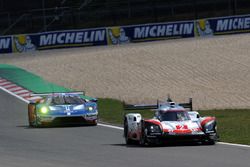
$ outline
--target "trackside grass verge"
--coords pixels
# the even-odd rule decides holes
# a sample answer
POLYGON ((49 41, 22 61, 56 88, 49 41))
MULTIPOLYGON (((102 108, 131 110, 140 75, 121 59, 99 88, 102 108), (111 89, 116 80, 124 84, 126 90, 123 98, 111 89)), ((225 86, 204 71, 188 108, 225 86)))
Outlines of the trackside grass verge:
MULTIPOLYGON (((218 132, 220 136, 220 141, 233 143, 244 144, 250 145, 250 109, 228 109, 224 110, 203 110, 198 112, 203 116, 214 116, 217 118, 218 128, 218 132)), ((110 123, 117 125, 122 125, 123 123, 123 117, 124 113, 123 109, 123 105, 121 101, 113 99, 98 99, 99 114, 99 118, 101 122, 102 121, 110 123)), ((140 111, 130 111, 132 112, 136 112, 141 113, 144 118, 151 118, 155 112, 147 110, 142 110, 140 111)))
MULTIPOLYGON (((106 99, 98 98, 98 104, 99 116, 99 120, 105 122, 117 125, 122 125, 123 123, 123 115, 124 117, 125 112, 123 109, 123 105, 121 101, 113 99, 106 99)), ((143 117, 148 118, 152 117, 154 113, 153 111, 145 110, 138 110, 134 111, 129 111, 132 112, 141 113, 143 117)), ((127 111, 126 113, 128 113, 127 111)))
POLYGON ((209 115, 214 116, 217 118, 218 128, 218 132, 220 136, 220 140, 224 142, 236 143, 241 144, 245 144, 250 145, 250 109, 226 109, 224 110, 208 110, 200 111, 198 112, 202 115, 209 115))

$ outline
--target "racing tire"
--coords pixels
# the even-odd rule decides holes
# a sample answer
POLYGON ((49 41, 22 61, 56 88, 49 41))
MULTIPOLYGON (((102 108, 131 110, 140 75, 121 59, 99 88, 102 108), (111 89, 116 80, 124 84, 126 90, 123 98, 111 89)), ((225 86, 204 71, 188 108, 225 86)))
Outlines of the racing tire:
POLYGON ((206 145, 215 145, 217 141, 217 134, 215 135, 216 137, 215 138, 207 137, 202 143, 206 145))
POLYGON ((148 140, 146 134, 145 136, 146 131, 145 133, 145 129, 142 122, 141 138, 140 136, 139 144, 142 146, 153 146, 156 144, 152 142, 151 142, 148 140))
MULTIPOLYGON (((29 123, 29 127, 34 128, 38 128, 39 126, 37 120, 37 118, 35 118, 34 122, 32 122, 30 117, 31 115, 30 116, 31 113, 28 114, 29 123)), ((35 113, 35 115, 36 115, 36 114, 35 113)))
POLYGON ((145 136, 143 136, 145 135, 141 136, 139 143, 141 146, 146 146, 147 144, 145 136))
POLYGON ((144 128, 142 128, 141 133, 142 131, 139 143, 141 146, 146 146, 148 144, 147 141, 145 134, 144 128))
POLYGON ((130 139, 126 137, 125 139, 126 145, 130 145, 134 144, 133 140, 130 139))
POLYGON ((31 116, 32 114, 30 110, 28 111, 28 115, 29 127, 34 127, 34 124, 31 120, 31 116))
POLYGON ((95 120, 94 123, 88 125, 93 126, 97 126, 98 122, 99 121, 95 120))
POLYGON ((124 136, 126 145, 130 145, 133 144, 133 140, 129 139, 128 134, 128 124, 126 119, 124 122, 124 136))
POLYGON ((31 104, 28 104, 28 115, 29 127, 33 127, 32 128, 38 127, 37 118, 36 109, 35 105, 31 104))
POLYGON ((214 140, 209 139, 204 141, 203 140, 202 144, 207 145, 215 145, 216 143, 216 141, 214 140))
POLYGON ((33 127, 36 128, 40 127, 37 122, 37 118, 36 117, 33 127))

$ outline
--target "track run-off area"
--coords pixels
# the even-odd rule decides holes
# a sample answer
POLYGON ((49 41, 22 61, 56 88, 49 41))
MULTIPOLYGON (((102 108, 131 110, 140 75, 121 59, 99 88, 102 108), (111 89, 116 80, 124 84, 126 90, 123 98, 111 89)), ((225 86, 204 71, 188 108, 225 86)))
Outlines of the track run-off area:
POLYGON ((72 89, 86 91, 89 96, 101 98, 112 98, 122 100, 131 103, 155 103, 157 99, 165 99, 169 93, 176 102, 181 102, 186 101, 189 97, 193 98, 195 109, 205 109, 246 108, 250 108, 250 49, 249 45, 250 41, 250 34, 242 34, 240 35, 232 35, 209 38, 198 38, 171 40, 112 46, 89 47, 51 50, 16 54, 8 54, 0 55, 0 63, 15 65, 38 75, 50 82, 72 89))

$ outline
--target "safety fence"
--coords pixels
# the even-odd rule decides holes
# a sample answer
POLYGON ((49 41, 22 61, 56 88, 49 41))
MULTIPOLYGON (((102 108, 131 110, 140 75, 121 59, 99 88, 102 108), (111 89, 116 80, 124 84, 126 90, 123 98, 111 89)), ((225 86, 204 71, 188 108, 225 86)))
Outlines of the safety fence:
POLYGON ((188 21, 170 22, 146 24, 126 26, 109 27, 105 28, 86 29, 46 32, 42 33, 26 34, 6 36, 0 36, 0 53, 28 52, 30 51, 50 49, 59 48, 63 48, 87 46, 110 45, 115 45, 127 43, 132 43, 149 41, 180 38, 199 37, 204 37, 228 34, 245 33, 250 32, 250 15, 241 15, 239 16, 222 17, 214 18, 210 18, 188 21))

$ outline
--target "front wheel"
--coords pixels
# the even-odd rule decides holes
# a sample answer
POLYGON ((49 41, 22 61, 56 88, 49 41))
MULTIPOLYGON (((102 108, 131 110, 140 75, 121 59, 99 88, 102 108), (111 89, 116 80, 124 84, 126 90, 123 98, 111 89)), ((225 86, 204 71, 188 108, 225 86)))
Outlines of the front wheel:
POLYGON ((141 146, 145 146, 147 143, 147 141, 144 130, 143 128, 142 131, 139 143, 141 146))
POLYGON ((202 142, 202 144, 207 145, 215 145, 216 143, 216 141, 214 140, 209 140, 211 139, 207 140, 206 140, 202 142))
POLYGON ((128 124, 126 119, 124 122, 124 136, 126 144, 129 145, 133 144, 133 140, 130 139, 128 135, 128 124))
POLYGON ((216 143, 218 140, 217 134, 216 134, 212 136, 208 136, 207 139, 206 138, 203 142, 203 144, 208 145, 212 145, 216 144, 216 143))
POLYGON ((28 115, 28 119, 30 128, 31 127, 37 127, 37 118, 34 110, 30 109, 29 108, 28 115))
POLYGON ((92 124, 89 125, 96 126, 97 126, 98 122, 98 120, 94 120, 92 124))

